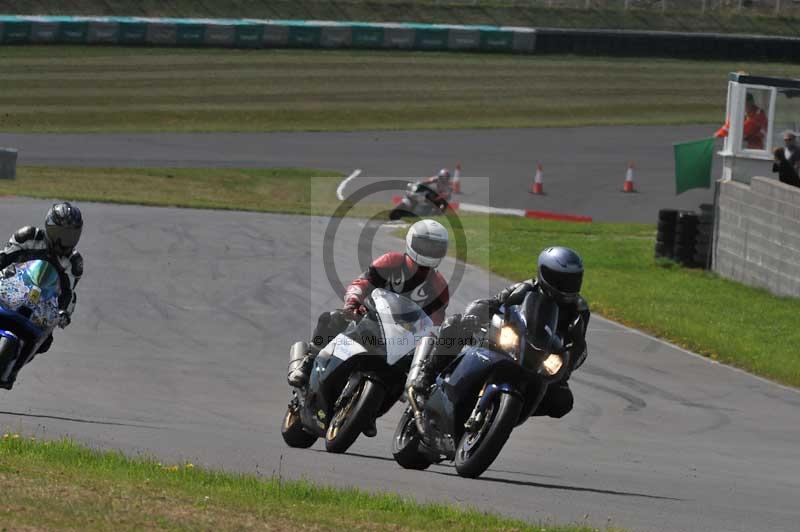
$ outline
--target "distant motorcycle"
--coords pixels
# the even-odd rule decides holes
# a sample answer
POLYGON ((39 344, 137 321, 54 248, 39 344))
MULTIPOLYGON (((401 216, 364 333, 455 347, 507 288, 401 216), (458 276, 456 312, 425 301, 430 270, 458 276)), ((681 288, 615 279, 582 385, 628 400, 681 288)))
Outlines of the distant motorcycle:
POLYGON ((60 283, 58 272, 51 263, 41 260, 33 260, 20 264, 7 266, 0 274, 0 381, 6 382, 17 374, 35 355, 38 350, 51 334, 60 321, 59 307, 60 283))
POLYGON ((555 332, 559 317, 559 308, 554 300, 538 292, 530 292, 521 305, 500 309, 475 345, 466 347, 450 365, 440 374, 424 402, 409 389, 409 406, 402 415, 393 439, 392 449, 395 460, 406 469, 422 469, 444 460, 455 460, 456 471, 463 477, 475 478, 482 474, 498 456, 514 427, 526 421, 536 409, 544 396, 549 384, 559 380, 570 365, 570 354, 560 336, 555 332))
MULTIPOLYGON (((432 320, 418 304, 402 295, 376 288, 364 303, 368 313, 359 321, 353 323, 320 351, 314 362, 308 384, 302 388, 294 388, 282 425, 282 436, 290 447, 308 448, 320 437, 324 437, 328 452, 344 453, 367 425, 388 411, 403 394, 403 388, 417 340, 432 333, 435 329, 432 320)), ((306 354, 309 346, 304 342, 296 342, 290 350, 290 361, 301 360, 306 354)))
POLYGON ((442 197, 432 188, 428 185, 420 182, 408 184, 404 195, 399 204, 392 209, 389 216, 391 220, 397 220, 406 217, 421 217, 444 214, 448 208, 448 199, 442 197))

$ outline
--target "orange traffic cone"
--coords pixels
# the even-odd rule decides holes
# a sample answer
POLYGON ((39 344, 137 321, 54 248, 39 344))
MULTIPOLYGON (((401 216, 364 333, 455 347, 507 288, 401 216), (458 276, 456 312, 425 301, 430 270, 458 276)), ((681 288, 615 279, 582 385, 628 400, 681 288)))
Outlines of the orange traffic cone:
POLYGON ((541 195, 544 194, 543 189, 543 169, 541 164, 537 164, 536 174, 535 175, 533 184, 532 184, 530 192, 533 194, 541 195))
POLYGON ((461 186, 460 181, 461 167, 460 163, 456 164, 452 181, 452 192, 457 194, 461 194, 461 186))
POLYGON ((634 165, 633 161, 629 162, 623 187, 623 192, 628 193, 635 192, 634 181, 634 165))

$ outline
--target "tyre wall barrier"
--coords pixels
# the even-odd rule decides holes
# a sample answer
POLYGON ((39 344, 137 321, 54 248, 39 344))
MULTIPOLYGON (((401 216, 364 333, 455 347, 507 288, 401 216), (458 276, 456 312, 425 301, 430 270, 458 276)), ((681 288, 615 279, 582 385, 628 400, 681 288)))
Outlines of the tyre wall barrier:
POLYGON ((702 33, 656 32, 613 30, 590 30, 404 23, 376 23, 243 19, 199 19, 111 17, 25 16, 0 15, 0 44, 104 44, 170 46, 198 46, 252 48, 336 48, 528 53, 565 53, 589 55, 652 56, 696 58, 798 60, 800 56, 800 38, 702 33))

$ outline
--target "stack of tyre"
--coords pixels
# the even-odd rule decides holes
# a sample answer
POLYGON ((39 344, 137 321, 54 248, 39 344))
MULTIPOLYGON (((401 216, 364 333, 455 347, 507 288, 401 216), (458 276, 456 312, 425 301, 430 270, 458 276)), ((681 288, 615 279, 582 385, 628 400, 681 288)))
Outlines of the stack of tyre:
POLYGON ((673 209, 661 209, 659 212, 659 218, 657 232, 657 237, 655 249, 655 254, 656 258, 665 258, 672 259, 674 255, 675 233, 678 211, 673 209))
POLYGON ((691 211, 682 211, 671 209, 663 209, 659 211, 659 216, 655 254, 656 258, 665 258, 673 260, 687 267, 709 267, 711 245, 713 229, 713 205, 703 204, 699 215, 691 211))
POLYGON ((695 241, 695 251, 694 260, 697 265, 706 269, 710 268, 712 244, 713 240, 714 209, 713 204, 700 204, 700 210, 699 221, 695 241))

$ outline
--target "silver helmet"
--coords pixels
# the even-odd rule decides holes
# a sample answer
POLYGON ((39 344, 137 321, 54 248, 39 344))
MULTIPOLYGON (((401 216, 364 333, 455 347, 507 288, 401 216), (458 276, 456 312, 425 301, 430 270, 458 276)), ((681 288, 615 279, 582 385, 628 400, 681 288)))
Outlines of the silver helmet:
POLYGON ((448 232, 442 224, 434 220, 426 219, 414 223, 409 229, 406 236, 406 254, 416 263, 421 266, 434 268, 439 265, 442 259, 447 253, 449 239, 448 232))

